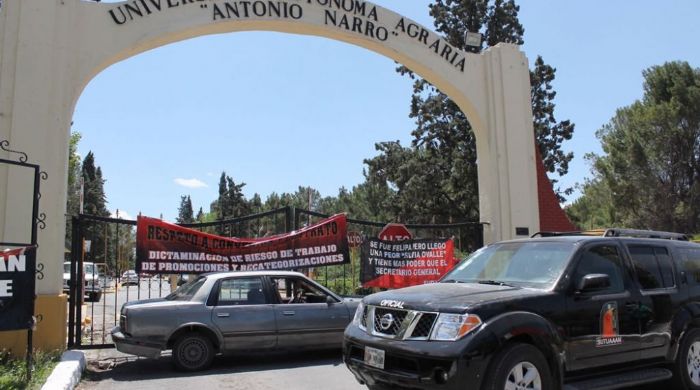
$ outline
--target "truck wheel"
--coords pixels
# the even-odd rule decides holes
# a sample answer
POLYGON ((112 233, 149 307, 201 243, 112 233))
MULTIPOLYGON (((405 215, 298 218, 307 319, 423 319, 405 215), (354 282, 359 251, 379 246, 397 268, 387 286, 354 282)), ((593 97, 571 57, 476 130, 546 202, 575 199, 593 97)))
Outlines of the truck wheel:
POLYGON ((553 389, 553 381, 548 364, 540 351, 532 345, 526 344, 518 343, 507 346, 496 355, 486 375, 483 390, 499 390, 520 389, 549 390, 553 389))
POLYGON ((211 341, 206 337, 198 333, 187 333, 180 337, 174 344, 172 354, 174 361, 176 367, 183 371, 198 371, 208 368, 211 364, 214 357, 214 349, 211 341))
POLYGON ((694 328, 689 328, 682 341, 675 361, 673 367, 673 388, 680 390, 700 390, 700 329, 694 328))

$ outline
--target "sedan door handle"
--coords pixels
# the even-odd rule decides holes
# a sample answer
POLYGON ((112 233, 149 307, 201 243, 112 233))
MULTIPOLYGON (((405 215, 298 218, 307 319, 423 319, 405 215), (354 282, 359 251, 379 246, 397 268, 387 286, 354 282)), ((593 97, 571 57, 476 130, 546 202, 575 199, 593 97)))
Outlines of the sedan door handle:
POLYGON ((295 315, 295 311, 291 311, 290 310, 286 311, 283 311, 283 315, 287 316, 291 316, 295 315))
POLYGON ((217 317, 222 318, 226 318, 230 317, 230 314, 228 313, 217 313, 217 317))

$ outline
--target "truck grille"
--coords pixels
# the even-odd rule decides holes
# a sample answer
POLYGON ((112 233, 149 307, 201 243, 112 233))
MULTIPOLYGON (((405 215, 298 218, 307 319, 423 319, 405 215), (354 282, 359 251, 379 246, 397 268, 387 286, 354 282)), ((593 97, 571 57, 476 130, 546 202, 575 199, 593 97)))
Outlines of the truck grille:
POLYGON ((399 332, 406 317, 408 312, 404 310, 389 309, 383 308, 375 308, 374 313, 374 329, 376 332, 391 336, 396 336, 399 332))
POLYGON ((423 340, 427 339, 437 318, 437 313, 398 309, 373 306, 367 306, 365 310, 367 312, 363 316, 362 324, 368 327, 369 333, 380 337, 396 339, 406 339, 423 340))
POLYGON ((425 338, 429 337, 432 327, 436 319, 437 315, 434 313, 422 313, 419 320, 418 320, 414 329, 411 335, 412 338, 425 338))

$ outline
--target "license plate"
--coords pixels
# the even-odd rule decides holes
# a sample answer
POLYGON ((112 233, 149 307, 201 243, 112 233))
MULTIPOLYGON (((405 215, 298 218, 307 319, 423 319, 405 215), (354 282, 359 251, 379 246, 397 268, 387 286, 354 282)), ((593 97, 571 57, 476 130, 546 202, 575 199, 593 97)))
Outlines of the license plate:
POLYGON ((364 353, 364 361, 367 365, 381 369, 385 368, 384 367, 385 359, 385 351, 369 347, 366 347, 364 353))

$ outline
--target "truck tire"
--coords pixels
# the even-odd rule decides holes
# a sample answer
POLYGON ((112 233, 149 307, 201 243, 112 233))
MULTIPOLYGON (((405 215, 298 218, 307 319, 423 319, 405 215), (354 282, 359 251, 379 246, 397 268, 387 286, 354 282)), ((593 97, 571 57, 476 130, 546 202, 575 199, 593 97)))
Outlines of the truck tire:
POLYGON ((548 364, 542 353, 535 347, 529 344, 519 343, 515 343, 506 346, 495 356, 487 372, 482 390, 499 390, 520 388, 538 390, 550 390, 554 389, 554 382, 548 364))
POLYGON ((180 370, 189 372, 203 370, 210 366, 214 358, 215 352, 212 342, 205 336, 199 333, 194 332, 192 333, 187 333, 178 338, 173 347, 172 354, 175 366, 180 370))
POLYGON ((700 390, 700 329, 696 328, 689 328, 682 340, 679 349, 676 360, 673 366, 673 378, 672 380, 673 388, 677 390, 700 390))

